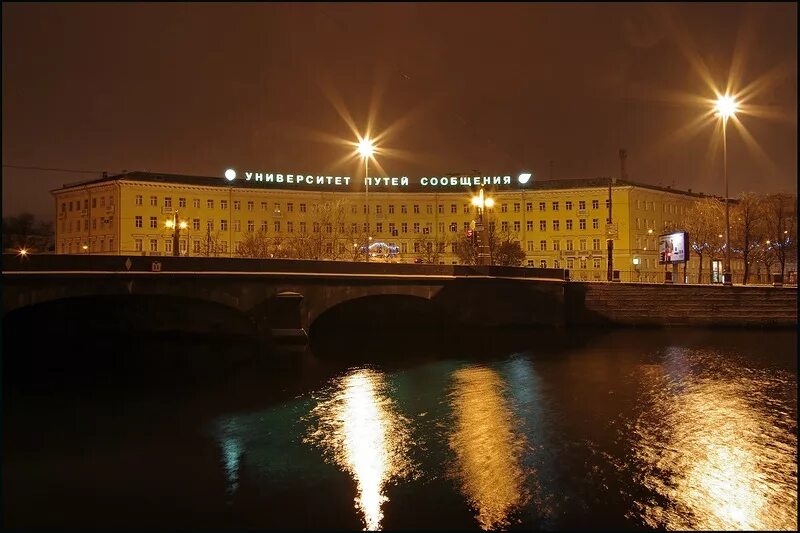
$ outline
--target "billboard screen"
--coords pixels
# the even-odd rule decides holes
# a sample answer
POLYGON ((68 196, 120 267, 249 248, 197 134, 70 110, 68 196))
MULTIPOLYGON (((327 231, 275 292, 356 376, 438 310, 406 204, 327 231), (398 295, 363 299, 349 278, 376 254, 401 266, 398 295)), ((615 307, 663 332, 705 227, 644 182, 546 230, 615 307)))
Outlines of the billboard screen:
POLYGON ((684 231, 659 236, 659 260, 660 264, 665 264, 682 263, 687 262, 689 258, 688 239, 688 234, 684 231))

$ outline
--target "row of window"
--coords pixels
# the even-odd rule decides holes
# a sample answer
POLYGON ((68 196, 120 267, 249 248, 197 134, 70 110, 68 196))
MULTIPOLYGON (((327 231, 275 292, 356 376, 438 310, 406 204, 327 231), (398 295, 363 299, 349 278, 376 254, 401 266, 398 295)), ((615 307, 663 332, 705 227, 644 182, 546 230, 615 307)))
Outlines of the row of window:
MULTIPOLYGON (((91 208, 99 208, 112 207, 114 204, 114 196, 96 196, 91 199, 91 208), (106 198, 108 198, 107 203, 106 198)), ((73 210, 81 210, 81 200, 74 200, 76 201, 61 202, 61 212, 72 212, 73 210)), ((82 200, 83 205, 82 209, 88 210, 89 206, 89 198, 82 200)))
MULTIPOLYGON (((521 221, 515 221, 511 224, 507 221, 501 221, 501 230, 507 232, 512 229, 516 232, 521 231, 521 221)), ((319 232, 323 225, 328 233, 332 232, 332 223, 322 224, 315 221, 312 225, 314 232, 319 232)), ((135 228, 144 228, 144 216, 136 215, 134 219, 135 228)), ((149 219, 149 227, 156 230, 159 226, 159 218, 152 215, 149 219)), ((219 231, 229 231, 228 219, 221 219, 219 223, 219 231)), ((198 232, 201 228, 201 222, 199 218, 192 218, 192 229, 198 232)), ((247 220, 246 225, 246 231, 250 232, 255 231, 256 225, 255 220, 247 220)), ((574 230, 574 223, 573 219, 566 219, 564 228, 568 231, 574 230)), ((234 220, 232 230, 236 232, 242 231, 242 225, 240 220, 234 220)), ((209 218, 206 222, 206 230, 215 231, 215 221, 209 218)), ((452 234, 458 231, 458 222, 451 222, 447 227, 452 234)), ((578 219, 578 229, 587 230, 587 219, 578 219)), ((400 222, 400 233, 408 233, 409 222, 400 222)), ((423 226, 418 222, 414 222, 411 227, 414 233, 419 233, 423 226)), ((541 219, 538 224, 539 231, 547 231, 547 221, 541 219)), ((397 227, 397 223, 389 222, 388 227, 389 234, 395 234, 397 227)), ((268 232, 268 221, 261 220, 259 230, 263 232, 268 232)), ((274 232, 281 232, 282 221, 273 221, 274 232)), ((289 233, 294 232, 294 221, 286 221, 286 229, 289 233)), ((553 231, 560 231, 560 220, 551 221, 553 231)), ((298 230, 304 234, 307 230, 307 223, 300 221, 298 230)), ((528 220, 526 224, 526 231, 534 231, 534 221, 528 220)), ((374 225, 377 233, 382 233, 384 225, 381 221, 374 225)), ((600 228, 599 219, 594 218, 592 222, 592 229, 596 230, 600 228)), ((445 233, 446 224, 440 221, 437 228, 440 233, 445 233)), ((424 228, 428 234, 434 229, 432 223, 426 223, 424 228)), ((470 221, 463 221, 463 231, 469 230, 470 221)), ((364 232, 368 231, 369 223, 363 222, 364 232)), ((345 224, 340 222, 339 231, 344 232, 345 224)), ((488 226, 494 230, 495 222, 490 221, 488 226)), ((351 223, 351 228, 356 232, 357 223, 351 223)))
MULTIPOLYGON (((601 239, 595 237, 592 241, 592 251, 601 251, 601 239)), ((548 251, 548 244, 546 240, 540 240, 538 243, 538 251, 548 251)), ((526 241, 526 247, 528 252, 532 252, 536 251, 536 241, 526 241)), ((551 243, 551 251, 560 251, 561 240, 553 240, 551 243)), ((574 245, 574 241, 568 238, 565 242, 566 247, 565 248, 566 251, 571 251, 575 250, 574 245)), ((579 246, 578 250, 583 251, 587 251, 587 239, 582 239, 578 240, 579 246)))
POLYGON ((91 252, 114 252, 114 237, 109 237, 107 241, 104 237, 94 242, 67 242, 65 241, 60 243, 60 253, 63 254, 86 253, 91 252))
MULTIPOLYGON (((90 220, 84 217, 82 225, 80 219, 77 220, 61 221, 59 229, 60 233, 79 232, 89 230, 90 220)), ((91 230, 102 230, 111 228, 111 218, 93 218, 91 221, 91 230)))
MULTIPOLYGON (((173 208, 173 197, 163 197, 163 207, 173 208)), ((149 203, 150 207, 158 207, 158 196, 149 196, 149 203)), ((144 195, 136 195, 135 200, 136 206, 144 206, 144 195)), ((187 201, 186 197, 179 197, 177 208, 186 208, 187 201)), ((219 208, 226 211, 229 206, 228 200, 219 200, 219 208)), ((215 199, 206 199, 206 208, 214 209, 216 204, 215 199)), ((241 210, 243 203, 239 200, 233 200, 233 210, 241 210)), ((248 211, 255 211, 255 201, 246 201, 246 207, 248 211)), ((412 204, 413 214, 421 214, 421 204, 412 204)), ((461 208, 465 214, 470 213, 472 208, 470 204, 464 203, 461 208)), ((551 201, 551 207, 553 211, 559 211, 560 201, 551 201)), ((573 207, 573 201, 567 201, 563 203, 566 211, 571 211, 573 207)), ((286 202, 286 212, 294 212, 294 202, 286 202)), ((263 211, 267 211, 269 202, 261 200, 259 208, 263 211)), ((201 208, 201 199, 193 198, 192 202, 194 208, 201 208)), ((387 211, 390 215, 395 213, 395 204, 387 204, 387 211)), ((522 203, 512 203, 513 212, 520 212, 522 203)), ((445 205, 437 203, 437 210, 439 214, 445 214, 445 205)), ((450 214, 458 213, 458 204, 450 204, 450 214)), ((280 212, 282 203, 278 202, 273 202, 273 211, 280 212)), ((379 204, 374 206, 376 214, 383 214, 383 205, 379 204)), ((433 204, 425 204, 426 214, 433 214, 433 204)), ((540 212, 546 211, 546 202, 538 202, 538 208, 540 212)), ((578 201, 578 210, 586 210, 586 201, 578 201)), ((299 212, 307 212, 307 203, 299 203, 299 212)), ((508 211, 509 203, 502 203, 499 210, 504 213, 508 211)), ((533 211, 534 202, 526 202, 526 212, 533 211)), ((404 214, 408 213, 408 205, 400 204, 400 212, 404 214)), ((599 209, 599 200, 592 200, 592 209, 599 209)), ((356 204, 351 204, 351 211, 354 215, 357 211, 356 204)), ((311 204, 314 211, 319 209, 319 204, 311 204)), ((363 212, 368 212, 367 205, 363 203, 363 212)), ((604 207, 608 208, 609 202, 606 198, 604 207)), ((488 208, 489 212, 494 208, 488 208)))

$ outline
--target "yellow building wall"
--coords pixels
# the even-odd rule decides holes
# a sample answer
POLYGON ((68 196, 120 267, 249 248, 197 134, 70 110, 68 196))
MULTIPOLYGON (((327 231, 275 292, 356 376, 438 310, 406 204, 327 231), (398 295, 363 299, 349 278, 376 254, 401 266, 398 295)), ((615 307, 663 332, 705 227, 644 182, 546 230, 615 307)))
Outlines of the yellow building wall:
MULTIPOLYGON (((356 208, 356 213, 347 212, 346 224, 357 223, 360 234, 366 221, 364 193, 279 190, 201 186, 144 181, 120 180, 54 191, 57 214, 56 253, 171 255, 172 231, 164 226, 177 209, 179 219, 187 222, 188 228, 180 232, 182 255, 203 256, 209 221, 213 224, 213 234, 223 249, 215 255, 236 257, 236 244, 244 238, 251 220, 255 232, 266 225, 266 236, 273 238, 299 234, 301 221, 307 223, 307 232, 312 232, 313 204, 342 201, 356 208)), ((569 268, 576 280, 606 280, 607 262, 606 232, 608 187, 489 192, 496 204, 486 212, 486 222, 502 233, 504 226, 525 252, 524 266, 569 268), (585 230, 580 227, 580 220, 585 220, 585 230)), ((369 194, 371 234, 374 240, 400 245, 402 262, 411 262, 421 254, 414 252, 414 243, 428 226, 428 240, 445 243, 445 253, 439 257, 439 263, 450 264, 458 262, 451 245, 465 234, 465 225, 477 217, 468 191, 431 193, 404 193, 374 192, 369 194), (392 222, 399 233, 396 237, 388 233, 392 222), (456 224, 456 232, 450 231, 451 222, 456 224), (419 224, 419 234, 414 231, 414 223, 419 224)), ((680 228, 694 196, 621 184, 612 187, 613 222, 619 231, 614 241, 613 268, 620 271, 623 281, 663 281, 664 265, 658 265, 658 236, 667 228, 680 228)), ((687 272, 696 271, 696 257, 692 257, 687 272)))

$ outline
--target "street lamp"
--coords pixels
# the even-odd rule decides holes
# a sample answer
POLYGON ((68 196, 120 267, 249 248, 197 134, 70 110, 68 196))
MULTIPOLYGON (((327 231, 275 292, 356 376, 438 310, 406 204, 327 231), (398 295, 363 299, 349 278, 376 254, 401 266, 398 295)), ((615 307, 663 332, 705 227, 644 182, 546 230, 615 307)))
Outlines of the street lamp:
POLYGON ((357 148, 357 150, 364 160, 365 168, 365 198, 366 208, 367 240, 366 261, 369 262, 370 252, 369 246, 370 242, 370 216, 369 195, 368 166, 369 160, 375 152, 375 145, 367 136, 359 141, 357 148))
POLYGON ((477 196, 473 196, 471 200, 472 205, 476 207, 477 215, 476 231, 478 236, 478 264, 483 265, 491 265, 491 260, 488 235, 486 226, 483 220, 484 208, 493 208, 494 200, 490 197, 486 199, 483 188, 481 188, 477 196))
MULTIPOLYGON (((172 219, 167 219, 165 222, 165 228, 173 230, 173 256, 179 256, 180 254, 179 248, 180 236, 180 230, 184 229, 188 230, 188 224, 185 220, 178 221, 178 212, 175 211, 172 219)), ((188 237, 187 239, 187 254, 188 252, 188 237)), ((187 232, 187 238, 188 236, 188 231, 187 232)))
POLYGON ((725 263, 723 277, 723 285, 732 285, 730 258, 730 235, 729 202, 728 198, 729 194, 727 170, 727 134, 726 132, 728 119, 735 116, 738 104, 732 96, 726 94, 718 97, 715 103, 715 110, 717 115, 722 118, 723 156, 723 169, 725 194, 725 263))

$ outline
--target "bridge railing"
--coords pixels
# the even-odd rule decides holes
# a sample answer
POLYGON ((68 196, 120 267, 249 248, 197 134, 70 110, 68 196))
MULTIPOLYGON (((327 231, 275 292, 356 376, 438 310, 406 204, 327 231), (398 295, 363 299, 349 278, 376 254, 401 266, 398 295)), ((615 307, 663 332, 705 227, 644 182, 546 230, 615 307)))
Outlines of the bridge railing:
POLYGON ((158 257, 110 255, 30 255, 23 257, 12 254, 2 254, 2 269, 4 273, 38 272, 87 273, 113 272, 118 273, 132 272, 173 273, 190 272, 194 273, 311 274, 348 275, 425 276, 471 277, 478 276, 508 277, 565 280, 564 269, 550 269, 519 267, 416 264, 371 262, 317 261, 306 260, 193 257, 176 257, 166 256, 158 257))

